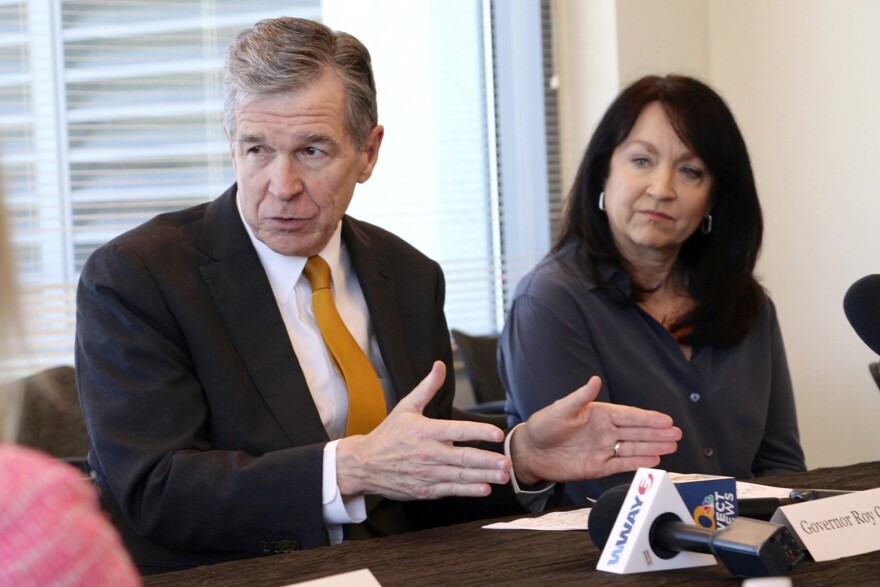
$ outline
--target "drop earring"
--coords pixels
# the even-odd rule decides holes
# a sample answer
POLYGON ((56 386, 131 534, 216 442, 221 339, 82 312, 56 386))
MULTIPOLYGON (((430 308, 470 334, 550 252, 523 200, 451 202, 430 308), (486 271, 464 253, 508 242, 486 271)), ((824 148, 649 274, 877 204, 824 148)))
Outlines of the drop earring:
POLYGON ((700 229, 702 234, 707 235, 711 233, 713 224, 713 219, 711 214, 707 214, 702 220, 700 225, 700 229))
POLYGON ((602 211, 605 211, 605 194, 603 190, 600 194, 598 202, 598 209, 602 211))

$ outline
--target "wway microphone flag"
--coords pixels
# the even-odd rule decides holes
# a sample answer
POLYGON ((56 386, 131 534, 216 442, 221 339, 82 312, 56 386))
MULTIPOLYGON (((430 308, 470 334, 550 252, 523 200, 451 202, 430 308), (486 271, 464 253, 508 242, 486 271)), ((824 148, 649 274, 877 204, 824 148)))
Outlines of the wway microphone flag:
POLYGON ((666 471, 642 468, 637 471, 600 557, 597 569, 618 574, 623 574, 714 565, 718 561, 710 554, 681 552, 671 558, 666 559, 656 556, 650 544, 650 533, 653 522, 664 514, 674 514, 681 520, 693 523, 693 517, 666 471))

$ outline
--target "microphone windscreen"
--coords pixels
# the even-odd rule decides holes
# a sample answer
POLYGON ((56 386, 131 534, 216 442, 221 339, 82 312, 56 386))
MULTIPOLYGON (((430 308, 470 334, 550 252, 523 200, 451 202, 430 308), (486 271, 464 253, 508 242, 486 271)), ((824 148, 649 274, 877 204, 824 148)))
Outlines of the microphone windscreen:
POLYGON ((630 486, 626 484, 613 487, 605 491, 591 508, 588 520, 588 532, 592 541, 597 548, 603 549, 612 531, 620 510, 623 505, 630 486))
POLYGON ((864 277, 852 284, 845 295, 843 305, 846 316, 851 325, 863 342, 877 354, 880 355, 880 274, 873 274, 864 277))

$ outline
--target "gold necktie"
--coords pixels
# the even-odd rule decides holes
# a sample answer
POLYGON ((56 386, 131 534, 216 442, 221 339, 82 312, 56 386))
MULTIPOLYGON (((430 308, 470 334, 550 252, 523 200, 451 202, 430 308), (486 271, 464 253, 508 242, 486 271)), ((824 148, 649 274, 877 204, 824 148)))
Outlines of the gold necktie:
POLYGON ((331 277, 330 268, 320 256, 309 257, 304 272, 312 288, 312 302, 313 310, 325 344, 338 369, 342 375, 349 393, 349 409, 346 436, 368 433, 380 423, 388 413, 381 384, 367 357, 346 327, 338 312, 330 289, 331 277))

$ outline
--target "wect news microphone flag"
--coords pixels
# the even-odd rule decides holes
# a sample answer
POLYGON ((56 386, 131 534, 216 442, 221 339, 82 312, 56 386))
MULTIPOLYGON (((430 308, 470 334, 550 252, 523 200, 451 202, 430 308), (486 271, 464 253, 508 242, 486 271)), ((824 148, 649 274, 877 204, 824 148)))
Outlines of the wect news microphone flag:
POLYGON ((665 470, 643 468, 638 470, 631 484, 617 487, 603 493, 591 509, 588 524, 589 534, 596 546, 603 550, 596 569, 621 574, 678 569, 716 564, 716 555, 733 575, 743 577, 778 576, 786 575, 805 558, 805 553, 786 526, 737 516, 730 525, 717 530, 697 526, 675 485, 665 470))
POLYGON ((875 354, 880 355, 880 275, 872 274, 864 277, 852 284, 845 294, 843 303, 844 311, 849 322, 857 334, 863 341, 875 354))

